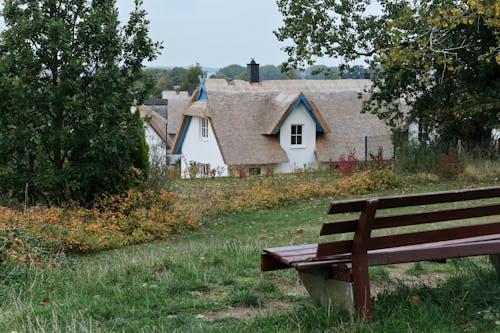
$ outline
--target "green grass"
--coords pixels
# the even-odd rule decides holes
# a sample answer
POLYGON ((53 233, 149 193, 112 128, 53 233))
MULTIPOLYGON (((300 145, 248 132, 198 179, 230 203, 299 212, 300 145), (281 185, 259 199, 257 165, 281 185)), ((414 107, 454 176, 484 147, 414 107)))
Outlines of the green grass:
MULTIPOLYGON (((25 267, 17 265, 0 265, 0 277, 4 282, 0 287, 0 332, 291 332, 500 332, 500 284, 484 257, 452 260, 446 264, 426 263, 370 268, 373 284, 381 287, 374 304, 375 323, 370 324, 362 323, 346 314, 314 306, 299 283, 296 271, 290 270, 261 273, 259 263, 260 251, 266 247, 317 242, 320 223, 332 218, 325 215, 330 199, 318 199, 291 206, 251 213, 229 215, 207 222, 198 229, 170 240, 123 248, 91 255, 62 258, 60 267, 25 267), (439 274, 444 280, 427 284, 427 278, 439 274)), ((396 191, 405 193, 440 190, 463 187, 467 184, 433 182, 425 184, 416 183, 396 191)))

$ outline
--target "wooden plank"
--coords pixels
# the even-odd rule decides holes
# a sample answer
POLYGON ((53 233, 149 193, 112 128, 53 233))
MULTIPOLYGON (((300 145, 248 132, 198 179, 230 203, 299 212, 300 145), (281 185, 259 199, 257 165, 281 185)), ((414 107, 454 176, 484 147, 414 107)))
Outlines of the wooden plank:
POLYGON ((317 245, 316 246, 309 248, 299 249, 291 251, 284 250, 286 251, 279 250, 271 252, 267 251, 265 252, 280 257, 286 257, 300 255, 316 254, 317 245))
POLYGON ((500 234, 500 222, 491 223, 478 224, 439 229, 413 232, 394 235, 382 236, 371 238, 368 247, 371 250, 378 249, 422 244, 435 242, 473 237, 495 234, 500 234))
POLYGON ((280 247, 268 248, 264 249, 265 252, 278 252, 289 251, 293 251, 301 249, 312 248, 316 248, 317 246, 317 244, 306 244, 302 245, 284 246, 280 247))
POLYGON ((366 202, 365 207, 361 214, 353 240, 352 255, 352 266, 351 271, 353 283, 353 294, 356 311, 363 320, 371 321, 373 317, 368 266, 367 250, 371 233, 371 229, 377 209, 379 203, 378 199, 371 199, 366 202))
POLYGON ((261 272, 290 268, 290 266, 284 263, 267 253, 263 253, 262 255, 261 253, 261 272))
POLYGON ((312 254, 307 254, 299 255, 284 257, 277 257, 278 259, 282 261, 286 264, 291 265, 296 262, 312 261, 317 259, 315 253, 310 253, 312 254))
MULTIPOLYGON (((438 210, 414 212, 394 215, 380 216, 375 218, 373 229, 379 229, 431 223, 436 223, 448 221, 498 215, 500 214, 500 203, 473 206, 438 210)), ((327 222, 323 223, 320 231, 320 235, 326 235, 353 232, 356 230, 358 219, 351 219, 349 220, 327 222)))
MULTIPOLYGON (((415 194, 379 197, 379 209, 416 206, 421 205, 463 201, 489 198, 500 197, 500 186, 494 186, 492 187, 488 187, 450 191, 435 192, 415 194)), ((356 212, 360 212, 364 207, 365 203, 369 198, 359 199, 338 201, 332 202, 327 213, 332 214, 356 212)))
POLYGON ((476 242, 461 244, 456 244, 438 247, 426 247, 418 249, 400 249, 392 251, 369 252, 368 259, 368 263, 370 266, 400 263, 415 262, 427 260, 435 260, 473 256, 495 254, 500 252, 500 239, 481 242, 476 242))
POLYGON ((500 240, 500 234, 495 234, 491 235, 487 235, 472 237, 456 239, 429 243, 424 244, 410 245, 400 247, 396 247, 373 250, 370 252, 377 252, 377 253, 386 251, 388 252, 392 251, 396 251, 404 249, 406 250, 428 248, 436 248, 460 244, 469 244, 481 242, 500 240))
POLYGON ((325 257, 339 254, 350 253, 352 252, 353 242, 352 240, 336 240, 338 241, 325 242, 317 244, 317 251, 316 253, 317 257, 325 257))
POLYGON ((290 265, 298 270, 304 270, 321 267, 325 267, 333 265, 350 263, 351 261, 351 257, 350 255, 346 255, 341 258, 329 259, 315 261, 303 262, 295 262, 290 265))
POLYGON ((482 217, 487 216, 494 216, 500 214, 500 203, 493 203, 495 204, 490 204, 467 207, 463 207, 422 212, 416 212, 412 213, 386 216, 382 216, 375 219, 374 229, 380 229, 398 227, 430 223, 438 223, 448 221, 482 217))
MULTIPOLYGON (((416 232, 376 237, 370 239, 369 250, 414 245, 457 239, 496 234, 500 234, 500 221, 494 223, 478 224, 433 230, 420 231, 416 232)), ((324 242, 318 244, 317 253, 317 257, 324 257, 341 253, 347 253, 346 249, 352 248, 352 241, 346 240, 340 241, 324 242)))

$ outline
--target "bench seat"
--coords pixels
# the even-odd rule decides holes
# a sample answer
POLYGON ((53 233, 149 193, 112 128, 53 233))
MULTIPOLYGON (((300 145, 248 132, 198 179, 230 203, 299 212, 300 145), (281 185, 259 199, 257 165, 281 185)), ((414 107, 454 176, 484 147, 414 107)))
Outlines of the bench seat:
MULTIPOLYGON (((431 260, 437 260, 462 257, 493 254, 500 253, 500 234, 467 238, 416 245, 411 245, 384 249, 372 250, 367 252, 368 258, 368 264, 372 266, 431 260)), ((350 263, 351 259, 351 253, 340 254, 332 256, 320 257, 316 256, 318 244, 307 244, 298 246, 288 246, 263 249, 261 264, 261 271, 269 271, 278 269, 295 268, 298 270, 332 266, 342 264, 350 263)))

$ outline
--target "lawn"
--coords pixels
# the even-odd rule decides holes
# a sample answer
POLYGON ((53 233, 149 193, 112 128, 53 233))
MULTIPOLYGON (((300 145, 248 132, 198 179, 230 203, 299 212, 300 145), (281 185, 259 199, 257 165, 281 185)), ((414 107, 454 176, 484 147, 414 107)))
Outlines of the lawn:
MULTIPOLYGON (((267 247, 318 241, 319 224, 330 218, 325 214, 331 198, 314 198, 268 209, 260 209, 204 219, 201 226, 167 240, 132 246, 86 255, 60 255, 51 265, 27 266, 9 263, 1 266, 1 296, 0 332, 307 332, 500 332, 500 285, 485 257, 451 260, 446 264, 424 263, 378 267, 371 270, 375 300, 374 307, 375 323, 362 323, 346 314, 314 306, 293 270, 260 273, 260 250, 267 247)), ((410 179, 400 188, 379 192, 375 194, 407 193, 496 184, 499 179, 468 182, 430 182, 410 179)), ((196 186, 204 187, 202 182, 190 183, 190 193, 196 193, 196 186)))

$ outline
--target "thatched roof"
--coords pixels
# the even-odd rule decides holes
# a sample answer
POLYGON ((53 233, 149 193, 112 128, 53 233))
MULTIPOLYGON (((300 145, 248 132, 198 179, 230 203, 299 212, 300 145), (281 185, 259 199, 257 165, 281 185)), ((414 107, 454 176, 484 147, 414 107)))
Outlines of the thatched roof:
MULTIPOLYGON (((311 106, 314 117, 323 130, 318 136, 316 148, 317 159, 322 162, 337 161, 340 155, 354 149, 360 154, 364 150, 364 136, 383 135, 390 134, 390 129, 374 115, 360 113, 362 101, 357 96, 372 83, 368 80, 274 80, 257 83, 235 80, 230 83, 223 79, 205 79, 205 86, 208 102, 193 102, 184 111, 184 116, 208 116, 214 129, 215 135, 226 165, 255 165, 283 163, 288 161, 288 157, 282 148, 276 135, 294 103, 302 94, 311 106)), ((180 137, 179 134, 174 143, 176 147, 179 143, 180 137)))
POLYGON ((170 145, 174 142, 169 142, 166 131, 166 119, 159 114, 158 112, 148 105, 141 105, 139 108, 141 117, 144 121, 148 123, 163 141, 169 145, 170 145))
POLYGON ((192 98, 188 94, 186 91, 182 91, 178 92, 174 91, 162 91, 162 98, 168 100, 167 117, 168 120, 167 129, 168 136, 173 139, 179 128, 181 122, 182 116, 183 111, 188 105, 192 98))

